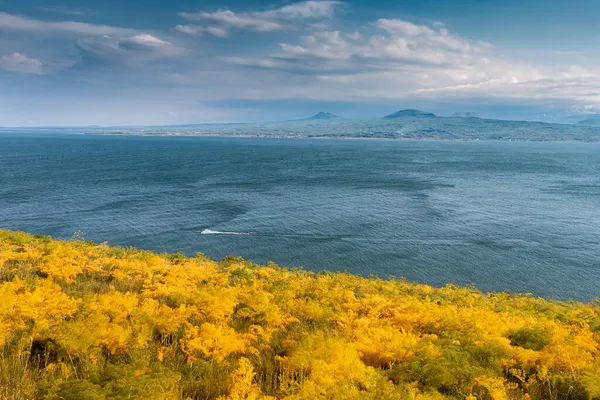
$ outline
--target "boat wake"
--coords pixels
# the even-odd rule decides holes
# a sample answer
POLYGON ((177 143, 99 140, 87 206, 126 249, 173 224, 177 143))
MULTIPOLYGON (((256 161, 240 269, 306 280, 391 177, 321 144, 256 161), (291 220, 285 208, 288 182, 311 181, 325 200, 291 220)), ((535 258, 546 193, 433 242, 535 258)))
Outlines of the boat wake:
POLYGON ((203 235, 249 235, 253 234, 249 232, 242 232, 222 231, 218 231, 209 229, 205 229, 200 232, 203 235))

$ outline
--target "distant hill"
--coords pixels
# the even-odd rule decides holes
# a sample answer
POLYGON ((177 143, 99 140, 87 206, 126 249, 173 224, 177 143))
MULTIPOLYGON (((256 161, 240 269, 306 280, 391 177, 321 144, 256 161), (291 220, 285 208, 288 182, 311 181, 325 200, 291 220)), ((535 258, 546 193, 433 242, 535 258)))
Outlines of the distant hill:
POLYGON ((600 125, 593 125, 595 121, 580 123, 562 124, 539 122, 496 120, 481 118, 464 118, 418 117, 418 115, 433 116, 429 113, 399 112, 392 118, 362 119, 340 118, 320 120, 298 120, 262 123, 187 125, 178 127, 120 128, 89 129, 87 133, 100 134, 185 136, 223 136, 309 138, 307 137, 352 138, 422 139, 467 140, 553 141, 571 141, 600 142, 600 125))
POLYGON ((573 121, 578 121, 576 122, 582 121, 588 119, 600 119, 600 114, 578 114, 576 115, 569 115, 567 118, 568 120, 573 121))
POLYGON ((308 120, 328 120, 342 118, 338 116, 328 112, 320 112, 316 114, 309 118, 306 119, 308 120))
POLYGON ((479 118, 478 114, 473 112, 454 112, 456 113, 452 114, 452 117, 459 118, 479 118))
POLYGON ((577 125, 597 126, 600 126, 600 119, 591 118, 589 119, 585 119, 577 122, 577 125))
POLYGON ((436 116, 434 114, 425 112, 420 110, 412 109, 405 109, 397 112, 384 117, 384 119, 388 119, 409 118, 431 118, 436 116))

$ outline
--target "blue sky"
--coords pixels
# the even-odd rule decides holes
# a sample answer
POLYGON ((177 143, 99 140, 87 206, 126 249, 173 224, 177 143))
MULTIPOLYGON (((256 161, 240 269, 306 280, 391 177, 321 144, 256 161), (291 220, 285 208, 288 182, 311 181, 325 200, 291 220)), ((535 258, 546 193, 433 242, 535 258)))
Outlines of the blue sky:
POLYGON ((474 111, 485 117, 553 120, 572 113, 598 113, 600 106, 599 29, 600 1, 477 0, 445 1, 420 0, 292 1, 116 1, 68 1, 0 0, 0 126, 163 124, 282 120, 305 117, 322 110, 350 117, 379 117, 402 108, 419 108, 445 115, 458 111, 474 111))

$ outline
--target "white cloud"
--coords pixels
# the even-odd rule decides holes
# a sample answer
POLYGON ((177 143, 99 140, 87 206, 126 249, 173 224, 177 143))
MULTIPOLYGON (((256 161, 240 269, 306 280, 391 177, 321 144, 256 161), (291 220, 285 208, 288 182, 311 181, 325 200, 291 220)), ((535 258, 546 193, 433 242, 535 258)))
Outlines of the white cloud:
POLYGON ((324 18, 330 18, 334 16, 336 8, 343 3, 339 1, 332 1, 328 0, 318 1, 310 0, 284 6, 277 9, 264 11, 236 13, 230 10, 221 10, 214 12, 197 12, 193 13, 183 12, 179 14, 186 19, 192 21, 211 21, 220 25, 216 27, 209 27, 203 28, 178 25, 175 29, 184 33, 196 35, 199 33, 207 32, 217 36, 226 36, 222 33, 232 28, 252 30, 259 32, 270 32, 280 30, 284 28, 287 22, 294 20, 324 18), (220 30, 212 32, 207 29, 217 28, 220 30))
POLYGON ((179 32, 191 35, 202 35, 203 33, 202 31, 198 29, 198 26, 190 25, 176 25, 174 29, 179 32))
POLYGON ((88 38, 79 40, 77 46, 85 55, 91 55, 95 58, 115 61, 127 64, 135 64, 166 57, 174 57, 184 55, 186 50, 151 34, 138 34, 124 38, 114 38, 109 36, 105 36, 97 38, 88 38))
POLYGON ((228 33, 227 29, 223 28, 219 26, 209 26, 187 25, 177 25, 174 29, 180 32, 190 35, 202 36, 203 34, 207 33, 217 37, 227 37, 229 33, 228 33))
POLYGON ((123 49, 149 52, 156 56, 164 56, 168 57, 181 55, 186 52, 184 49, 174 45, 170 42, 160 39, 151 34, 140 34, 117 41, 118 42, 118 46, 123 49))
POLYGON ((268 68, 273 68, 284 67, 286 64, 283 62, 272 59, 266 58, 255 58, 233 57, 223 57, 222 60, 230 64, 233 64, 247 66, 254 66, 268 68))
POLYGON ((431 28, 421 25, 417 25, 407 21, 395 19, 381 19, 376 22, 376 24, 378 27, 398 36, 407 37, 416 37, 422 35, 430 35, 435 33, 431 28))
POLYGON ((280 46, 284 53, 280 56, 283 58, 293 59, 299 57, 312 57, 320 59, 341 60, 347 60, 359 52, 363 52, 367 49, 361 49, 357 47, 353 47, 350 43, 345 40, 342 34, 338 31, 331 32, 325 31, 323 32, 317 32, 312 35, 306 36, 302 39, 303 44, 295 45, 281 43, 280 46))
POLYGON ((222 24, 223 26, 244 29, 254 30, 260 32, 267 32, 281 29, 282 27, 280 23, 249 14, 237 14, 229 10, 225 10, 212 13, 205 12, 193 13, 181 13, 180 15, 189 20, 195 21, 204 20, 210 20, 222 24))
POLYGON ((452 34, 443 26, 437 31, 426 26, 413 24, 407 21, 392 19, 381 19, 376 22, 377 27, 390 33, 394 37, 401 37, 411 41, 416 44, 441 48, 447 51, 464 52, 479 52, 487 50, 492 47, 490 43, 479 41, 468 40, 452 34))
MULTIPOLYGON (((141 61, 147 61, 164 57, 173 57, 185 54, 186 50, 168 41, 161 39, 153 34, 140 32, 134 29, 70 21, 44 21, 0 12, 0 32, 4 30, 35 33, 34 37, 51 34, 61 38, 66 44, 71 41, 80 52, 84 59, 89 58, 110 60, 127 64, 135 64, 141 61)), ((79 61, 70 54, 68 60, 60 60, 60 55, 47 55, 59 60, 59 63, 54 62, 52 67, 47 68, 50 72, 70 66, 79 61), (62 68, 55 68, 62 63, 62 68)))
MULTIPOLYGON (((472 65, 485 58, 486 52, 493 46, 484 42, 468 40, 452 34, 444 28, 437 30, 424 26, 401 20, 380 20, 374 25, 379 31, 366 38, 358 32, 321 31, 302 37, 299 44, 280 43, 283 52, 271 56, 293 62, 302 57, 302 65, 319 67, 320 60, 353 60, 356 69, 362 71, 370 69, 393 69, 399 65, 408 64, 436 65, 446 67, 456 65, 472 65)), ((351 69, 351 62, 346 66, 351 69)))
POLYGON ((121 35, 134 33, 136 30, 125 28, 115 27, 107 25, 101 25, 70 21, 59 21, 57 22, 43 21, 10 14, 4 12, 0 12, 0 30, 11 30, 37 32, 58 32, 91 35, 121 35))
POLYGON ((6 70, 15 72, 19 72, 29 74, 43 74, 42 64, 39 59, 33 58, 29 58, 22 54, 16 52, 11 55, 5 55, 0 58, 0 67, 6 70))
POLYGON ((354 32, 350 33, 346 33, 345 36, 350 39, 354 40, 358 40, 362 38, 363 37, 361 33, 359 32, 354 32))
POLYGON ((550 70, 544 75, 532 76, 530 79, 508 75, 491 78, 477 82, 471 82, 462 84, 428 88, 424 88, 417 91, 419 95, 436 97, 450 95, 454 97, 461 97, 468 98, 476 96, 484 96, 489 98, 508 99, 521 99, 529 102, 537 100, 563 100, 586 103, 593 108, 600 107, 600 73, 592 77, 582 78, 563 78, 560 73, 553 74, 550 70))
POLYGON ((169 48, 173 46, 171 43, 160 39, 150 34, 140 34, 129 38, 125 39, 120 42, 121 44, 126 43, 130 43, 145 47, 156 48, 169 48))
POLYGON ((332 18, 335 14, 336 7, 344 4, 340 1, 306 1, 284 6, 278 9, 255 13, 255 15, 267 18, 271 18, 275 19, 280 18, 288 19, 307 18, 332 18))
POLYGON ((280 43, 280 51, 251 57, 225 57, 224 61, 234 65, 265 69, 271 72, 263 83, 266 89, 273 84, 275 74, 280 73, 283 78, 276 93, 280 95, 287 90, 315 98, 327 100, 354 99, 381 99, 404 98, 411 96, 429 97, 450 96, 476 97, 489 95, 500 98, 559 99, 600 103, 600 71, 593 71, 576 66, 561 70, 536 66, 524 61, 506 59, 496 54, 494 47, 489 43, 467 39, 452 33, 443 25, 428 26, 416 24, 403 20, 381 19, 372 24, 373 31, 369 34, 335 31, 315 31, 296 42, 280 43), (301 88, 288 82, 301 82, 301 88))

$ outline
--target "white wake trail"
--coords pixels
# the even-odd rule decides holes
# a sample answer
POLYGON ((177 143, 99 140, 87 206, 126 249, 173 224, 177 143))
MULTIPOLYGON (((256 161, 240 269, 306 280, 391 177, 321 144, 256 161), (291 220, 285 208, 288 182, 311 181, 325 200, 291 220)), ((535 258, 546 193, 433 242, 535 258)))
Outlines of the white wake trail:
POLYGON ((249 232, 242 232, 222 231, 218 231, 209 229, 205 229, 200 232, 203 235, 249 235, 253 234, 249 232))

